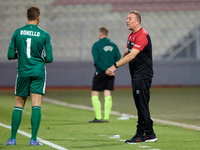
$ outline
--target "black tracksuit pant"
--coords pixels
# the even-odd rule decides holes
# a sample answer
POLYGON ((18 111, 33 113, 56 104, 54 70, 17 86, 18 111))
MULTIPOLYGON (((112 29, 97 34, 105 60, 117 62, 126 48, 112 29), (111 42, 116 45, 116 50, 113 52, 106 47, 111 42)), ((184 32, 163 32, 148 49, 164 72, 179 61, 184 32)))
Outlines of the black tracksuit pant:
POLYGON ((132 80, 132 90, 134 99, 138 114, 138 122, 137 129, 136 133, 142 136, 143 136, 145 132, 145 134, 150 135, 154 133, 153 126, 153 122, 150 117, 149 105, 150 97, 150 90, 152 79, 143 79, 141 80, 132 80))

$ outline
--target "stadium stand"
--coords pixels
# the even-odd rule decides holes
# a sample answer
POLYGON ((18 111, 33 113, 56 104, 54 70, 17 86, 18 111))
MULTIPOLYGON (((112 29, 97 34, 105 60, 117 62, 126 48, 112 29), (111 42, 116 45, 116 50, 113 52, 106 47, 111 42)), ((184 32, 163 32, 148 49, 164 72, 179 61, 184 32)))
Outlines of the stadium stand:
POLYGON ((68 1, 60 0, 54 0, 53 5, 94 5, 101 4, 99 5, 111 4, 112 6, 112 8, 110 12, 127 12, 127 10, 130 10, 134 8, 137 8, 137 10, 142 12, 161 11, 180 11, 199 10, 200 8, 200 1, 198 0, 139 0, 141 1, 135 0, 66 0, 68 1))
POLYGON ((15 29, 26 24, 27 21, 26 16, 26 11, 29 6, 36 5, 41 8, 41 14, 42 20, 39 26, 40 26, 49 32, 52 38, 52 42, 54 51, 54 57, 56 61, 90 60, 92 59, 91 52, 91 48, 93 43, 98 40, 98 28, 105 25, 109 30, 109 36, 118 46, 121 52, 124 52, 126 45, 126 41, 130 31, 127 30, 126 25, 126 19, 128 11, 132 9, 140 11, 142 16, 142 25, 150 34, 153 44, 153 54, 155 59, 159 59, 167 50, 178 42, 181 38, 185 36, 194 28, 200 24, 200 0, 139 0, 141 1, 133 0, 58 0, 28 0, 30 1, 22 0, 2 0, 0 7, 0 18, 2 23, 0 25, 0 42, 1 46, 0 51, 0 61, 6 61, 7 48, 11 37, 15 29))

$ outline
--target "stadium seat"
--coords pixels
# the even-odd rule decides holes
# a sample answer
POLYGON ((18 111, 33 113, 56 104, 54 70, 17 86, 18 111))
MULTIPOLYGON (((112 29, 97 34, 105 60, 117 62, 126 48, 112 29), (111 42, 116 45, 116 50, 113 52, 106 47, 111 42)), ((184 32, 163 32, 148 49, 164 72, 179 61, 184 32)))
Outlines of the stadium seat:
MULTIPOLYGON (((130 31, 127 30, 126 25, 126 18, 129 10, 135 8, 141 9, 142 21, 142 25, 150 34, 153 44, 153 55, 158 56, 164 54, 166 50, 178 41, 196 26, 200 24, 200 19, 199 17, 200 11, 194 11, 192 9, 184 11, 173 4, 183 2, 180 0, 168 1, 171 3, 167 6, 171 6, 174 10, 176 7, 176 11, 172 11, 167 7, 166 0, 148 0, 148 2, 153 2, 149 6, 144 4, 144 0, 139 1, 135 4, 143 4, 139 7, 132 7, 130 0, 110 0, 96 1, 96 2, 89 0, 66 1, 52 0, 28 0, 30 1, 22 0, 1 0, 0 18, 4 21, 0 25, 1 34, 5 36, 0 41, 1 46, 0 55, 0 60, 6 60, 4 52, 9 44, 11 36, 15 29, 26 24, 27 22, 26 11, 29 6, 33 4, 39 6, 41 9, 41 21, 39 25, 50 33, 52 40, 53 48, 56 52, 54 55, 55 60, 64 60, 73 59, 75 60, 80 59, 80 51, 81 49, 85 50, 84 55, 85 59, 92 60, 91 53, 91 48, 93 43, 98 40, 98 28, 105 25, 109 30, 109 37, 115 42, 116 42, 122 54, 124 52, 126 45, 126 41, 130 31), (144 8, 140 7, 144 5, 144 8)), ((196 7, 194 8, 194 0, 190 0, 189 8, 193 8, 196 10, 196 7)), ((199 6, 199 2, 197 2, 197 7, 199 6)), ((183 1, 188 4, 186 0, 183 1)), ((185 5, 184 8, 186 10, 185 5)))

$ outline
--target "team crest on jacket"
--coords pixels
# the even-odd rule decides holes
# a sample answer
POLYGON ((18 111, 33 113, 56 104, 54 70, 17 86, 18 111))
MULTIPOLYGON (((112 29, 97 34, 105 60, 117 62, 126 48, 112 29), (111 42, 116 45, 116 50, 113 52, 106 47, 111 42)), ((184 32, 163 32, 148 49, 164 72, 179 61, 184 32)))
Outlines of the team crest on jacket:
POLYGON ((106 46, 103 48, 105 52, 110 51, 114 50, 113 49, 113 47, 111 46, 106 46))

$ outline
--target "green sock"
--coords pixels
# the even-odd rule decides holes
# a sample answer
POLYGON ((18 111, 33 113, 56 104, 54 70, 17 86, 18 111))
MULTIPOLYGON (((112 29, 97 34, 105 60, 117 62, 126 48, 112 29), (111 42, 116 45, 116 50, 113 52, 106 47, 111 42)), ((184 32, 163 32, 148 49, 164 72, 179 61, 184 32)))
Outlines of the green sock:
POLYGON ((32 109, 31 123, 32 129, 32 135, 31 140, 32 138, 35 142, 37 139, 37 135, 40 124, 41 118, 41 114, 42 116, 41 111, 41 107, 39 106, 33 106, 32 109))
POLYGON ((99 97, 98 96, 94 96, 90 99, 92 99, 92 103, 95 113, 96 120, 97 119, 102 119, 101 112, 101 102, 99 101, 99 97))
POLYGON ((110 96, 108 96, 103 99, 105 99, 104 108, 104 120, 109 120, 110 113, 112 106, 112 97, 110 96))
POLYGON ((16 139, 16 135, 21 122, 22 115, 23 109, 24 108, 16 107, 15 105, 12 115, 11 130, 11 135, 10 140, 15 139, 16 139))

